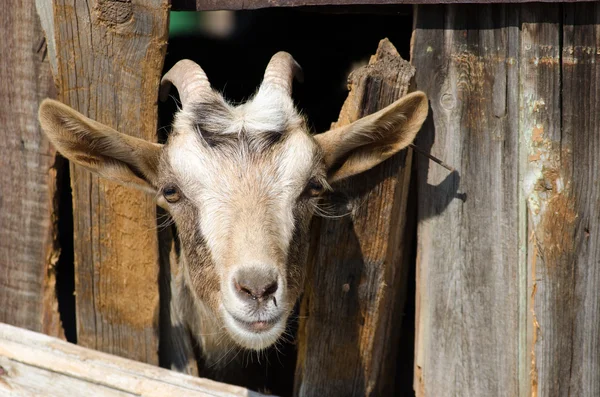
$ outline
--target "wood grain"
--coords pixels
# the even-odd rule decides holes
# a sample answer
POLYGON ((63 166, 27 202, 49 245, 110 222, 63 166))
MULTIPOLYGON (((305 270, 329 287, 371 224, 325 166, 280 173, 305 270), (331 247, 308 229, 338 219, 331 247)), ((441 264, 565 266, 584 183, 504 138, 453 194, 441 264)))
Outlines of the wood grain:
POLYGON ((570 365, 558 360, 556 354, 564 354, 572 341, 558 337, 563 327, 568 334, 571 327, 571 297, 572 278, 568 270, 573 259, 572 247, 564 249, 556 245, 572 244, 574 219, 571 191, 572 172, 560 165, 564 160, 567 165, 570 148, 561 144, 561 85, 560 46, 561 10, 558 5, 541 10, 537 8, 524 8, 521 12, 521 35, 519 53, 519 72, 522 83, 520 87, 516 87, 520 100, 519 130, 523 156, 521 164, 523 198, 526 204, 527 234, 527 338, 528 346, 525 360, 529 367, 530 394, 536 396, 569 395, 554 387, 569 378, 570 365), (555 268, 556 272, 546 273, 555 268), (560 185, 565 182, 564 190, 560 185))
POLYGON ((212 397, 260 397, 261 395, 236 386, 232 386, 167 370, 74 345, 51 337, 0 323, 0 395, 9 395, 17 397, 34 396, 61 397, 66 396, 96 396, 101 397, 130 396, 163 397, 167 396, 212 397))
MULTIPOLYGON (((159 265, 155 206, 150 195, 103 180, 76 166, 71 166, 74 215, 74 235, 77 323, 77 340, 81 345, 150 363, 158 364, 158 279, 159 265)), ((167 0, 138 1, 92 0, 74 2, 63 0, 53 2, 38 0, 38 8, 54 11, 41 13, 43 26, 49 29, 46 34, 54 49, 56 59, 52 63, 55 67, 54 75, 61 100, 89 117, 125 133, 150 140, 156 140, 157 112, 157 90, 167 42, 169 5, 167 0)))
POLYGON ((524 237, 519 232, 519 147, 518 66, 518 12, 507 6, 417 6, 411 58, 416 70, 417 88, 428 93, 433 118, 418 135, 416 144, 455 167, 457 172, 451 173, 423 158, 417 158, 418 203, 417 286, 415 369, 414 386, 417 396, 510 396, 525 395, 520 387, 519 335, 526 321, 519 316, 522 289, 519 280, 524 264, 520 262, 519 249, 524 237))
MULTIPOLYGON (((199 11, 220 10, 239 10, 256 9, 274 7, 290 7, 313 6, 342 6, 371 5, 375 6, 382 5, 405 4, 433 4, 456 3, 456 0, 254 0, 250 1, 244 0, 172 0, 173 10, 195 10, 199 11)), ((556 0, 461 0, 460 3, 516 3, 539 2, 556 2, 556 0)), ((582 2, 590 0, 562 0, 562 2, 582 2)))
POLYGON ((431 99, 434 118, 428 135, 421 133, 420 139, 428 139, 432 154, 444 157, 457 168, 460 178, 447 185, 439 169, 418 167, 419 195, 416 368, 415 387, 419 396, 455 395, 594 396, 600 394, 598 281, 597 260, 600 253, 595 235, 600 232, 598 170, 598 78, 600 74, 600 7, 595 3, 582 5, 464 6, 418 7, 413 52, 418 88, 426 91, 431 99), (457 199, 456 191, 464 195, 464 203, 457 199))
POLYGON ((538 103, 543 100, 545 104, 539 113, 549 115, 536 126, 536 140, 530 146, 540 154, 538 165, 541 170, 534 192, 529 199, 534 250, 530 253, 535 264, 532 268, 536 284, 533 311, 538 329, 535 350, 538 396, 600 396, 600 268, 600 181, 600 8, 597 2, 575 6, 563 4, 559 21, 563 27, 554 34, 562 47, 540 59, 552 60, 555 80, 552 90, 537 97, 538 103))
MULTIPOLYGON (((412 151, 408 150, 399 154, 375 168, 334 187, 336 194, 330 198, 340 212, 348 215, 339 219, 322 219, 314 225, 316 240, 312 246, 307 273, 307 283, 302 305, 299 330, 299 349, 294 392, 300 396, 348 396, 385 395, 393 390, 397 344, 402 317, 407 268, 404 255, 410 244, 410 237, 405 235, 408 189, 410 180, 412 151)), ((381 42, 377 51, 367 66, 354 71, 349 78, 350 93, 342 109, 336 126, 347 124, 383 108, 409 92, 414 70, 397 52, 393 45, 386 39, 381 42)))
POLYGON ((58 336, 63 334, 58 314, 55 293, 55 268, 60 250, 57 244, 56 215, 58 206, 55 202, 57 175, 55 152, 43 136, 37 121, 37 109, 41 100, 49 96, 53 96, 54 90, 43 33, 37 17, 33 0, 23 0, 4 9, 0 16, 0 96, 4 102, 0 109, 0 199, 0 303, 0 321, 58 336))

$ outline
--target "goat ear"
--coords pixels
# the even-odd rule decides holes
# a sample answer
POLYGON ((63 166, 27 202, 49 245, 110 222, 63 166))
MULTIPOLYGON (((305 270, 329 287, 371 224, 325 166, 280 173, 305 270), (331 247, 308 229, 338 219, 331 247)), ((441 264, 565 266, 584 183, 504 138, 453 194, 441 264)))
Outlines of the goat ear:
POLYGON ((57 101, 47 99, 42 102, 39 111, 39 120, 43 130, 49 139, 60 153, 69 160, 103 177, 150 192, 156 192, 157 172, 158 164, 162 145, 156 144, 120 133, 109 127, 88 118, 69 107, 57 101))
POLYGON ((423 92, 417 91, 402 98, 383 109, 343 127, 336 128, 321 134, 316 135, 315 138, 324 151, 324 156, 328 171, 328 181, 332 183, 370 169, 409 145, 414 139, 426 118, 428 113, 428 101, 426 96, 423 92))

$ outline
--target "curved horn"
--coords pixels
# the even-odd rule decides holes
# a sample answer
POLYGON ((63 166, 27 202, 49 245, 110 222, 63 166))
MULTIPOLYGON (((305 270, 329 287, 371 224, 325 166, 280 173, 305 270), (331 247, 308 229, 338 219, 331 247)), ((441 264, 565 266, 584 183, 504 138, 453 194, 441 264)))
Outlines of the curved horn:
POLYGON ((161 81, 160 94, 160 100, 165 101, 168 97, 169 91, 172 84, 178 89, 183 108, 187 104, 192 103, 212 94, 211 86, 205 73, 199 65, 190 60, 185 59, 177 62, 163 77, 161 81))
POLYGON ((273 55, 265 71, 264 78, 261 87, 277 87, 285 91, 291 97, 293 80, 295 76, 300 82, 303 79, 302 70, 300 66, 289 53, 281 51, 273 55))

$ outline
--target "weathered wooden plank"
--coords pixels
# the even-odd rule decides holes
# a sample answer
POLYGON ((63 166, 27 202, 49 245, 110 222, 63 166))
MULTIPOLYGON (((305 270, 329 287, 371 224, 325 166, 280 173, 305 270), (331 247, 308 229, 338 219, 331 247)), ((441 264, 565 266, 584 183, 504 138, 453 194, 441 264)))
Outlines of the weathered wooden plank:
MULTIPOLYGON (((599 231, 597 208, 600 196, 597 179, 598 121, 599 34, 600 14, 597 3, 577 6, 531 5, 505 10, 492 8, 492 21, 486 24, 482 7, 450 7, 434 11, 440 18, 435 22, 433 10, 419 6, 414 51, 418 87, 431 95, 436 136, 431 151, 436 155, 445 154, 455 166, 460 163, 447 154, 456 152, 456 143, 500 137, 503 147, 465 150, 464 143, 458 149, 464 165, 457 167, 461 177, 460 190, 465 192, 467 201, 458 208, 451 206, 434 220, 422 219, 419 226, 417 374, 415 387, 421 395, 457 394, 476 395, 568 395, 595 396, 600 392, 598 303, 596 262, 599 252, 594 234, 599 231), (473 91, 459 102, 468 113, 446 113, 451 85, 477 87, 492 94, 485 101, 489 108, 474 118, 468 114, 482 108, 480 103, 473 104, 473 91), (470 266, 469 257, 473 257, 479 249, 492 251, 477 265, 488 273, 517 269, 517 280, 503 277, 505 288, 493 287, 499 277, 485 278, 470 266), (453 52, 461 49, 460 54, 475 53, 474 61, 462 73, 452 76, 453 65, 460 59, 453 52), (472 200, 487 208, 487 221, 476 224, 468 221, 478 213, 468 204, 472 200), (469 21, 479 21, 470 26, 478 40, 475 45, 467 43, 471 31, 456 23, 458 13, 469 21), (510 171, 515 176, 487 185, 476 179, 510 171), (483 41, 488 34, 499 35, 505 29, 509 41, 502 46, 483 41), (512 203, 517 192, 516 206, 498 205, 498 194, 512 203), (505 49, 508 56, 486 55, 492 49, 505 49), (443 265, 451 257, 454 264, 458 256, 459 260, 447 274, 443 265), (505 151, 503 163, 492 161, 497 151, 505 151), (503 257, 492 255, 497 246, 510 252, 503 257), (477 120, 478 137, 471 136, 472 120, 477 120), (506 114, 498 113, 496 106, 506 103, 506 114), (457 330, 446 319, 456 315, 457 330), (445 33, 432 28, 441 26, 453 29, 445 33), (466 357, 461 342, 467 340, 469 349, 466 357), (515 131, 519 138, 519 149, 514 151, 515 131), (518 385, 508 382, 518 373, 518 385), (441 80, 429 81, 430 75, 441 76, 441 80), (489 343, 503 348, 495 353, 489 343), (502 225, 504 233, 497 231, 495 223, 502 225), (458 296, 451 293, 458 283, 458 296), (476 298, 478 305, 466 303, 476 298), (505 75, 506 85, 498 84, 505 75), (517 246, 523 251, 512 253, 517 246), (443 232, 442 227, 456 232, 443 232)), ((419 212, 438 207, 445 199, 425 192, 419 212)), ((419 176, 419 193, 435 182, 430 171, 427 176, 419 176)))
MULTIPOLYGON (((577 5, 563 5, 564 20, 562 47, 562 122, 563 132, 561 146, 570 145, 572 149, 571 157, 564 157, 562 163, 572 160, 573 180, 572 188, 577 219, 573 234, 565 237, 573 239, 574 244, 563 243, 563 249, 571 248, 575 254, 575 262, 565 264, 565 268, 572 273, 573 283, 571 287, 572 297, 568 310, 573 317, 573 329, 561 329, 564 339, 570 340, 571 352, 566 356, 560 356, 560 360, 566 364, 569 357, 570 368, 567 395, 588 397, 600 395, 600 288, 600 238, 600 119, 600 4, 596 2, 577 5)), ((559 351, 554 357, 558 358, 559 351)))
MULTIPOLYGON (((312 6, 330 6, 381 5, 408 4, 447 4, 458 3, 454 0, 254 0, 250 1, 244 0, 172 0, 173 9, 178 11, 187 10, 207 11, 212 10, 241 10, 256 9, 272 7, 289 7, 312 6)), ((558 2, 555 0, 461 0, 460 3, 517 3, 540 2, 558 2)), ((560 0, 565 3, 576 2, 584 2, 590 0, 560 0)))
MULTIPOLYGON (((403 255, 410 242, 405 234, 408 189, 410 178, 411 151, 405 151, 362 175, 334 187, 338 193, 332 200, 339 200, 339 212, 348 214, 340 219, 322 219, 314 226, 319 228, 312 248, 307 271, 307 283, 302 306, 299 331, 299 349, 294 392, 301 396, 345 396, 386 395, 393 390, 393 385, 398 335, 402 319, 407 267, 403 255)), ((376 54, 367 66, 353 72, 349 79, 351 91, 341 111, 337 126, 350 123, 388 105, 408 92, 415 70, 401 58, 387 38, 381 42, 376 54)))
MULTIPOLYGON (((149 195, 101 179, 78 167, 72 167, 77 324, 78 344, 150 363, 158 363, 158 276, 159 266, 155 206, 149 195)), ((38 0, 41 9, 52 8, 53 12, 43 12, 42 18, 53 17, 52 21, 43 21, 42 25, 53 30, 46 32, 49 41, 53 42, 56 58, 55 79, 61 100, 89 117, 125 133, 150 140, 156 140, 157 111, 157 90, 167 42, 169 1, 165 0, 140 1, 92 0, 72 2, 38 0)))
POLYGON ((211 396, 235 396, 260 397, 261 395, 236 386, 227 385, 201 378, 193 377, 74 345, 51 337, 0 323, 0 395, 23 396, 42 396, 54 397, 89 395, 98 396, 188 396, 192 397, 211 396))
POLYGON ((518 86, 518 65, 514 48, 518 32, 517 15, 507 6, 417 6, 412 51, 412 62, 416 69, 417 88, 426 92, 430 99, 433 119, 417 137, 417 144, 456 167, 456 173, 449 174, 444 168, 429 165, 427 159, 417 158, 418 212, 416 339, 414 387, 418 396, 523 396, 520 386, 519 336, 525 321, 519 315, 521 296, 519 277, 524 264, 520 262, 519 248, 524 236, 519 234, 519 162, 518 103, 514 89, 518 86))
POLYGON ((42 369, 9 359, 0 355, 0 366, 3 373, 0 377, 0 396, 31 397, 50 396, 55 397, 68 395, 69 396, 79 396, 85 390, 86 395, 108 397, 132 397, 137 395, 125 391, 103 386, 76 378, 64 376, 48 369, 42 369))
POLYGON ((597 2, 578 6, 563 5, 557 23, 540 25, 537 29, 523 29, 524 34, 533 30, 532 38, 536 44, 528 54, 528 76, 533 77, 538 87, 536 96, 531 96, 523 110, 529 121, 529 166, 532 173, 528 196, 531 230, 531 273, 535 280, 532 296, 532 314, 536 328, 531 360, 535 365, 537 396, 596 396, 600 395, 600 282, 599 264, 600 252, 600 184, 599 180, 600 160, 600 8, 597 2), (556 47, 562 40, 562 49, 556 47))
POLYGON ((23 0, 5 8, 0 16, 0 96, 4 102, 0 109, 0 191, 0 303, 0 321, 57 336, 63 334, 58 314, 55 293, 55 266, 60 252, 57 242, 55 194, 57 179, 54 150, 43 136, 37 121, 37 108, 42 99, 53 95, 54 89, 42 30, 37 17, 33 0, 23 0))
POLYGON ((526 359, 529 365, 530 394, 542 396, 567 395, 566 388, 561 392, 555 387, 569 378, 570 366, 557 358, 569 350, 572 317, 569 307, 573 277, 569 276, 573 253, 558 246, 571 241, 574 216, 570 202, 571 179, 572 173, 567 171, 570 148, 562 145, 561 119, 560 56, 560 37, 561 11, 559 5, 543 8, 530 7, 522 9, 519 66, 520 79, 522 83, 518 89, 520 101, 519 128, 521 139, 523 192, 527 205, 527 298, 528 349, 526 359), (561 338, 561 327, 569 336, 561 338), (560 165, 564 160, 566 168, 560 165))

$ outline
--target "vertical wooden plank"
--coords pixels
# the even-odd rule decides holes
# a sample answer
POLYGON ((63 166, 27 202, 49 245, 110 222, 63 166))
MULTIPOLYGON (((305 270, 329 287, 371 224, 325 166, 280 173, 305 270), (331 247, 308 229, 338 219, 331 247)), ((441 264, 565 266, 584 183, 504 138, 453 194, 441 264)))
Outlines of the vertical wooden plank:
MULTIPOLYGON (((392 392, 398 336, 402 318, 406 278, 405 252, 410 243, 404 233, 407 213, 407 196, 410 177, 412 151, 405 151, 362 175, 334 187, 338 194, 331 199, 337 201, 339 213, 348 213, 339 219, 321 219, 319 232, 313 245, 307 272, 307 282, 301 313, 295 392, 298 396, 342 396, 387 395, 392 392)), ((347 124, 388 105, 408 92, 415 70, 400 57, 393 45, 386 39, 381 42, 369 65, 354 72, 349 79, 351 90, 336 125, 347 124)))
MULTIPOLYGON (((518 133, 518 149, 511 158, 518 164, 517 179, 508 179, 502 186, 511 190, 518 179, 516 206, 501 211, 490 198, 479 198, 488 208, 489 218, 506 220, 516 217, 519 252, 517 261, 485 262, 480 265, 510 268, 518 263, 518 326, 512 329, 506 316, 514 312, 515 305, 496 306, 497 299, 476 309, 461 313, 465 322, 485 316, 484 310, 494 315, 492 320, 505 319, 489 325, 477 324, 470 327, 485 331, 470 342, 473 347, 490 339, 505 350, 491 355, 488 347, 477 350, 469 357, 461 357, 455 348, 444 348, 441 338, 464 339, 465 330, 457 331, 453 338, 446 323, 440 324, 431 309, 451 300, 445 292, 440 294, 431 280, 431 266, 440 272, 442 257, 429 259, 439 247, 427 244, 426 223, 419 224, 419 330, 417 340, 417 370, 420 376, 414 381, 420 395, 436 395, 442 391, 479 395, 506 395, 497 382, 496 388, 477 387, 474 391, 455 380, 466 376, 462 368, 468 368, 473 380, 485 379, 491 362, 518 354, 516 366, 519 376, 518 394, 523 395, 548 396, 569 395, 596 396, 600 391, 600 376, 598 370, 598 275, 596 271, 598 247, 593 235, 599 231, 597 207, 600 197, 597 180, 598 116, 599 38, 600 11, 597 4, 555 5, 513 7, 508 14, 508 23, 498 20, 494 29, 508 29, 508 65, 518 65, 507 69, 507 128, 499 128, 514 137, 518 133), (439 359, 440 353, 436 349, 458 355, 454 363, 439 359), (506 335, 493 335, 493 329, 503 329, 506 335)), ((433 103, 436 125, 435 151, 441 141, 457 135, 445 128, 440 138, 440 128, 449 118, 433 103)), ((472 198, 471 175, 463 169, 460 189, 466 188, 467 200, 461 209, 463 216, 472 216, 472 210, 467 205, 472 198)), ((423 31, 415 30, 415 51, 427 51, 419 37, 436 37, 420 14, 423 31)), ((466 240, 465 247, 447 257, 473 252, 471 241, 481 245, 485 232, 466 240)), ((485 246, 513 247, 506 235, 496 233, 496 243, 489 238, 485 246)), ((484 155, 472 156, 461 148, 461 158, 471 160, 467 165, 490 161, 484 155)), ((459 224, 449 225, 447 218, 437 227, 456 228, 462 233, 465 227, 459 224)), ((490 86, 490 103, 500 104, 498 92, 490 86)), ((471 276, 464 266, 455 270, 459 277, 471 276)), ((457 128, 468 128, 468 118, 458 119, 457 128)), ((417 84, 421 82, 418 75, 428 72, 417 66, 417 84)), ((514 284, 507 278, 505 291, 510 291, 514 284)), ((489 292, 488 284, 479 282, 479 288, 489 292)), ((493 379, 508 379, 509 372, 501 374, 493 379)), ((444 33, 445 37, 453 36, 457 29, 453 24, 453 31, 444 33)), ((440 197, 425 207, 439 206, 440 197)), ((447 46, 454 46, 459 39, 452 37, 447 46)), ((433 83, 433 88, 444 86, 444 80, 433 83)), ((437 56, 433 49, 433 59, 444 59, 447 55, 437 56)), ((415 56, 415 62, 423 62, 424 57, 415 56)), ((488 122, 482 113, 479 123, 488 122)), ((489 33, 479 29, 480 38, 489 33)), ((479 52, 491 46, 479 45, 479 52)), ((515 166, 507 163, 497 169, 515 166)), ((461 7, 462 15, 469 14, 461 7)))
MULTIPOLYGON (((72 167, 77 323, 78 342, 85 346, 145 362, 158 364, 158 282, 159 260, 156 226, 156 212, 152 196, 101 179, 78 167, 72 167)), ((125 133, 150 140, 156 140, 157 110, 157 91, 167 42, 169 0, 140 1, 93 0, 65 1, 39 1, 50 7, 53 20, 42 24, 54 30, 46 33, 54 44, 56 59, 55 78, 61 100, 89 117, 125 133)))
MULTIPOLYGON (((554 83, 555 96, 536 98, 545 102, 540 112, 552 112, 552 126, 543 121, 535 126, 536 139, 532 143, 537 154, 540 171, 532 197, 538 201, 531 206, 536 266, 535 270, 537 291, 534 300, 534 311, 538 327, 535 356, 539 396, 600 396, 600 267, 600 183, 600 8, 597 3, 562 6, 562 38, 560 30, 554 33, 562 43, 562 51, 552 48, 543 61, 552 61, 553 78, 560 78, 559 84, 554 83)), ((547 84, 548 76, 538 74, 538 79, 547 84)))
POLYGON ((37 109, 41 100, 53 94, 54 90, 43 33, 37 17, 33 0, 24 0, 5 5, 0 17, 0 92, 3 103, 0 109, 0 206, 0 321, 56 336, 63 336, 57 309, 54 266, 58 259, 55 198, 57 171, 55 167, 55 151, 44 138, 37 121, 37 109))
POLYGON ((560 37, 561 9, 559 5, 550 5, 543 7, 528 6, 522 8, 520 26, 521 30, 519 67, 521 84, 519 88, 520 103, 519 128, 521 137, 522 167, 522 187, 527 206, 528 230, 527 249, 528 282, 527 321, 529 325, 527 362, 530 368, 530 394, 536 396, 568 395, 559 385, 569 378, 570 365, 565 365, 566 356, 559 358, 570 349, 570 336, 564 337, 563 330, 569 335, 573 319, 568 304, 572 286, 571 265, 574 253, 565 244, 572 242, 573 222, 576 217, 573 209, 571 191, 570 148, 564 145, 561 128, 560 37))
POLYGON ((519 259, 519 139, 517 126, 518 108, 513 90, 518 86, 515 70, 518 65, 510 46, 518 29, 506 5, 450 5, 446 6, 417 6, 412 51, 412 62, 416 69, 417 88, 426 92, 430 98, 433 120, 417 137, 417 144, 453 165, 457 171, 450 174, 442 168, 430 165, 425 159, 417 158, 418 200, 417 287, 415 374, 414 386, 417 396, 519 396, 519 333, 522 329, 520 322, 519 259))

